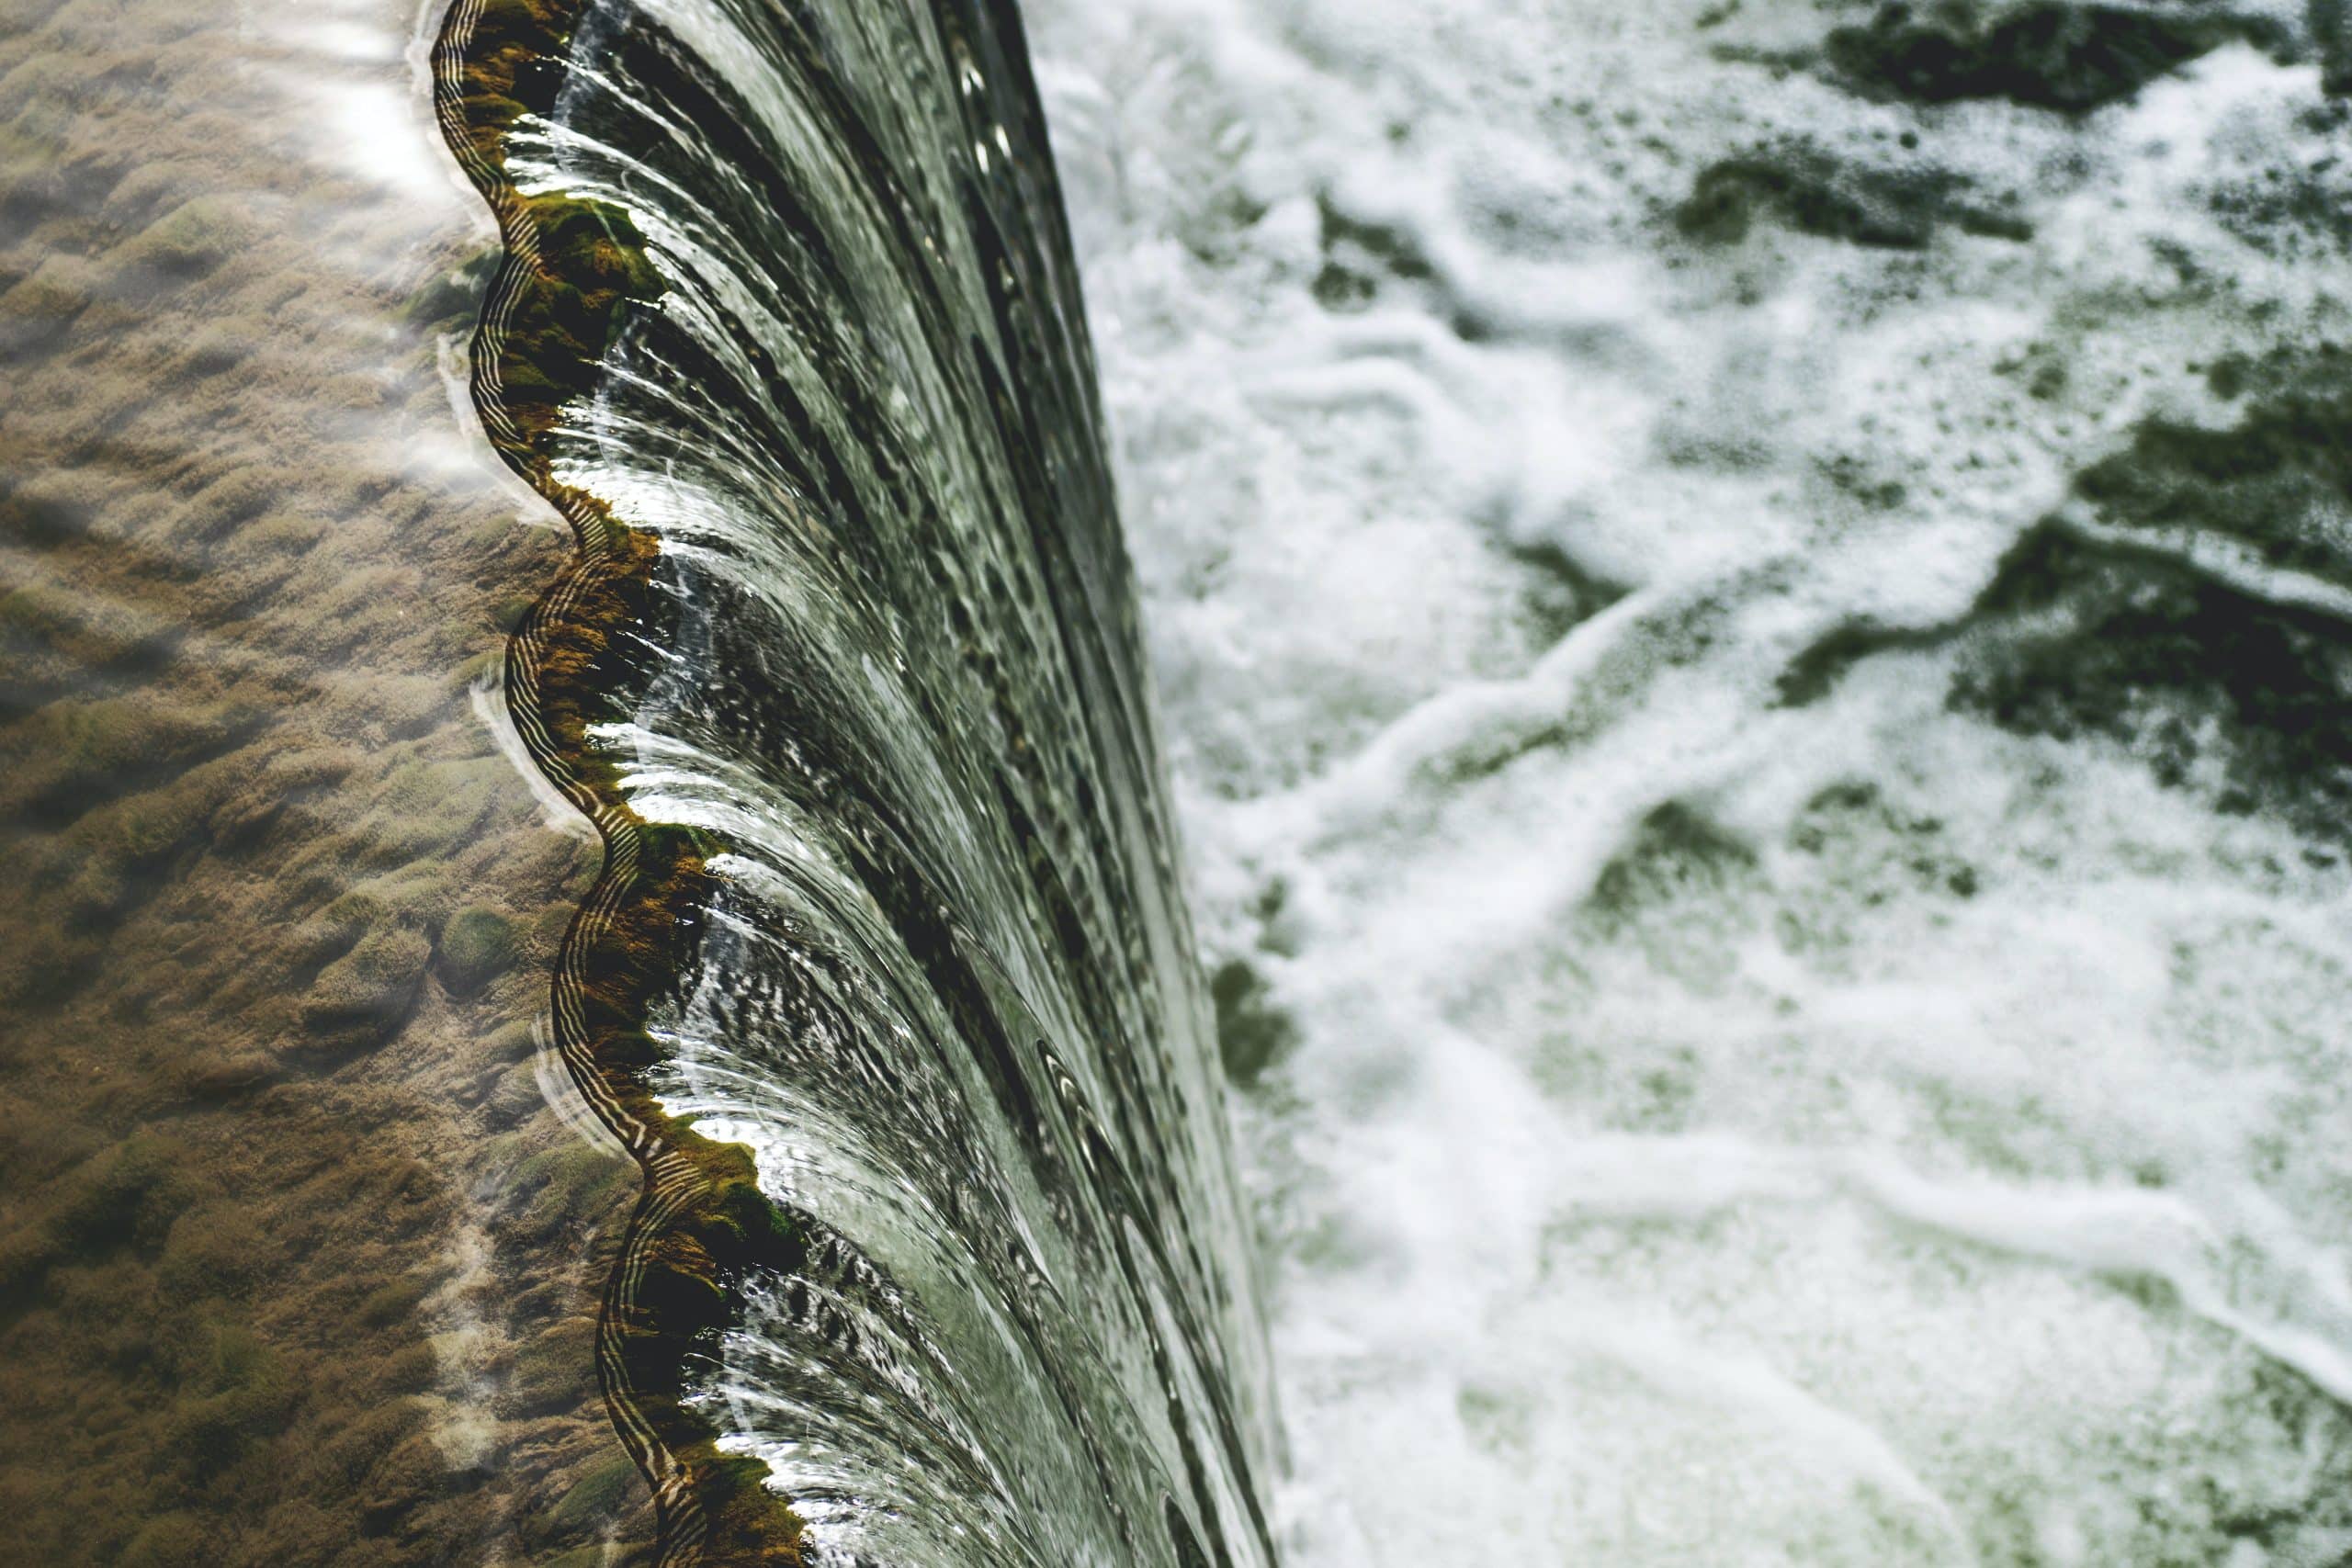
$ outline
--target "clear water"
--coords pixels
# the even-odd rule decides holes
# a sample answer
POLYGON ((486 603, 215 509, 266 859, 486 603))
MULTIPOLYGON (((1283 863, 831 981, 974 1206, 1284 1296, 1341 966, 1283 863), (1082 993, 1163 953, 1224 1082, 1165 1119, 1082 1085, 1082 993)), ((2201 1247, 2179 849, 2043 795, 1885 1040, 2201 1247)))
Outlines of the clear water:
POLYGON ((730 1451, 757 1457, 802 1524, 812 1563, 1249 1566, 1270 1559, 1257 1477, 1270 1451, 1262 1336, 1204 990, 1180 890, 1076 278, 1016 22, 995 7, 637 0, 589 6, 571 39, 573 68, 550 115, 520 125, 508 150, 517 185, 626 211, 664 289, 616 333, 595 393, 566 409, 554 474, 660 540, 651 689, 633 713, 591 732, 641 819, 701 833, 717 888, 692 959, 657 1009, 651 1086, 672 1114, 755 1154, 760 1184, 800 1240, 798 1259, 740 1282, 731 1325, 689 1369, 687 1394, 730 1451))

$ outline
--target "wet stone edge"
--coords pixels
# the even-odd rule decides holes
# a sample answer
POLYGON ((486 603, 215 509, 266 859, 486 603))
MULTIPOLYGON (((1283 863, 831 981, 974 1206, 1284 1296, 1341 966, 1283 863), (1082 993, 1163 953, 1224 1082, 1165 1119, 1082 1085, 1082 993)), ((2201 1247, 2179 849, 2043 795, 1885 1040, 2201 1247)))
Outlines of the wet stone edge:
POLYGON ((650 685, 666 617, 652 581, 660 541, 616 516, 600 498, 555 479, 552 458, 562 408, 593 394, 628 319, 658 299, 663 288, 627 213, 556 193, 521 193, 506 171, 506 141, 522 119, 552 112, 569 72, 572 37, 588 0, 454 0, 433 51, 436 112, 447 145, 497 218, 506 255, 485 298, 472 344, 471 396, 499 456, 565 515, 577 543, 574 557, 513 634, 507 701, 536 765, 598 829, 606 861, 561 945, 551 998, 558 1046, 579 1089, 639 1164, 645 1181, 603 1303, 597 1373, 616 1430, 650 1483, 657 1504, 662 1564, 799 1565, 802 1527, 759 1460, 720 1452, 716 1427, 684 1401, 687 1369, 714 1352, 751 1271, 792 1271, 802 1260, 804 1239, 760 1191, 749 1151, 705 1138, 662 1111, 647 1081, 661 1055, 647 1021, 689 970, 714 889, 707 835, 642 820, 623 798, 617 767, 590 741, 592 726, 629 716, 650 685))

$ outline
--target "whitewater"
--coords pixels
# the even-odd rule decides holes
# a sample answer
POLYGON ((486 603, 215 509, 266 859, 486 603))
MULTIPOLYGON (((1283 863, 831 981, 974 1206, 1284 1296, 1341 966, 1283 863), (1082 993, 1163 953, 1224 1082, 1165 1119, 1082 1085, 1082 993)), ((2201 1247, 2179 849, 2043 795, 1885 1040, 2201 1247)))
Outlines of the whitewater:
POLYGON ((1883 90, 1855 62, 1901 8, 1770 1, 1038 0, 1028 26, 1082 269, 1182 831, 1261 1247, 1287 1454, 1272 1488, 1284 1562, 1320 1564, 2338 1564, 2352 1551, 2352 1173, 2345 752, 2352 512, 2326 477, 2343 406, 2347 177, 2324 6, 1980 5, 1931 15, 2143 20, 2189 42, 2128 79, 2017 92, 1883 90))

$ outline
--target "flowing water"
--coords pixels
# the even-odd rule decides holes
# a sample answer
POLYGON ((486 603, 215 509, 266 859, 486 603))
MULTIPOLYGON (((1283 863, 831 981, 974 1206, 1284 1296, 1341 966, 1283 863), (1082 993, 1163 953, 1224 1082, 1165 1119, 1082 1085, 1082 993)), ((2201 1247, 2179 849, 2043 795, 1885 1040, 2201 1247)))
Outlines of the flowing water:
POLYGON ((2337 12, 2247 5, 1592 4, 1590 0, 1038 0, 1030 21, 1092 313, 1195 891, 1268 1247, 1275 1368, 1293 1461, 1276 1511, 1290 1563, 2337 1563, 2352 1560, 2352 1124, 2346 805, 2352 800, 2352 514, 2346 138, 2337 12))
POLYGON ((786 11, 757 0, 645 0, 588 6, 572 37, 569 85, 506 149, 515 186, 626 212, 663 288, 618 332, 593 397, 568 409, 553 474, 660 540, 657 676, 637 712, 594 733, 639 819, 702 834, 716 890, 691 959, 655 1010, 653 1091, 702 1135, 753 1151, 761 1187, 802 1240, 800 1263, 740 1280, 730 1329, 689 1376, 686 1394, 729 1450, 763 1460, 819 1562, 1250 1564, 1269 1558, 1256 1477, 1267 1456, 1261 1338, 1204 987, 1181 899, 1075 275, 1018 25, 1002 6, 822 5, 786 11))
POLYGON ((514 143, 518 181, 625 209, 667 290, 620 335, 597 397, 569 411, 558 475, 659 536, 671 631, 650 699, 600 736, 639 816, 712 835, 720 900, 659 1022, 665 1105, 756 1153, 763 1189, 814 1240, 805 1269, 750 1283, 692 1393, 728 1447, 765 1460, 822 1562, 1449 1563, 2341 1563, 2352 1551, 2352 1127, 2338 1004, 2351 972, 2352 413, 2339 15, 2248 3, 1945 6, 1536 0, 1043 0, 1029 8, 1040 96, 1007 6, 635 0, 589 8, 566 96, 514 143), (1182 857, 1160 783, 1146 653, 1163 697, 1182 857), (1271 1257, 1272 1371, 1257 1324, 1256 1252, 1271 1257))

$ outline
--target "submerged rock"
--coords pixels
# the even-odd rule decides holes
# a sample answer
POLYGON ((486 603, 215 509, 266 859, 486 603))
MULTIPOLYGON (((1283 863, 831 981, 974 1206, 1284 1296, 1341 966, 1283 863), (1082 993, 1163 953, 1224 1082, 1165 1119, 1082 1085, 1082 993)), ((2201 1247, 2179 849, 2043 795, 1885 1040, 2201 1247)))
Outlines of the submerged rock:
POLYGON ((2241 403, 2238 417, 2227 426, 2205 426, 2161 417, 2143 421, 2123 448, 2081 472, 2074 489, 2100 522, 2176 537, 2189 534, 2229 540, 2247 547, 2266 564, 2352 586, 2352 356, 2332 344, 2312 349, 2257 361, 2229 357, 2211 366, 2207 378, 2216 394, 2241 403))
POLYGON ((1674 226, 1686 237, 1703 243, 1734 243, 1745 239, 1757 220, 1768 219, 1806 234, 1876 248, 1911 250, 1925 248, 1941 225, 1970 234, 2019 242, 2031 238, 2031 226, 1999 207, 1970 199, 1971 182, 1944 169, 1878 169, 1842 161, 1814 148, 1758 149, 1719 161, 1700 172, 1690 196, 1673 210, 1674 226))
POLYGON ((472 992, 512 966, 519 947, 513 923, 498 912, 477 905, 459 910, 443 930, 439 952, 440 967, 446 981, 454 991, 472 992))
POLYGON ((2244 41, 2283 57, 2295 52, 2290 31, 2271 14, 2215 5, 2132 6, 2038 0, 2005 5, 1994 0, 1942 0, 1932 5, 1887 4, 1869 22, 1835 28, 1824 41, 1823 58, 1834 75, 1866 96, 1927 105, 1992 98, 2065 113, 2085 113, 2131 96, 2145 85, 2225 44, 2244 41))
POLYGON ((416 998, 432 949, 420 932, 396 928, 372 931, 345 954, 321 972, 302 1007, 304 1021, 315 1033, 334 1043, 368 1043, 399 1027, 416 998))
POLYGON ((2352 629, 2335 595, 2352 584, 2352 355, 2324 344, 2254 361, 2229 357, 2208 367, 2211 389, 2237 407, 2234 421, 2208 426, 2160 415, 2142 421, 2118 449, 2076 474, 2068 502, 2023 536, 1965 616, 1929 627, 1852 623, 1835 628, 1791 663, 1779 681, 1780 701, 1795 706, 1820 700, 1854 664, 1883 653, 1951 647, 1959 654, 1948 702, 2015 733, 2120 746, 2146 765, 2160 784, 2202 794, 2222 813, 2270 815, 2320 846, 2345 845, 2352 832, 2352 629))
POLYGON ((1248 961, 1234 959, 1220 965, 1212 975, 1211 987, 1221 1057, 1228 1077, 1238 1083, 1251 1082, 1296 1042, 1296 1029, 1290 1017, 1272 1003, 1266 981, 1248 961))
POLYGON ((2352 644, 2343 625, 2324 614, 2273 603, 2207 577, 2183 562, 2083 540, 2049 526, 2020 542, 1984 602, 1992 624, 1953 682, 1950 702, 2017 733, 2107 740, 2140 758, 2161 784, 2205 794, 2224 814, 2270 814, 2316 841, 2343 846, 2352 836, 2352 644))

